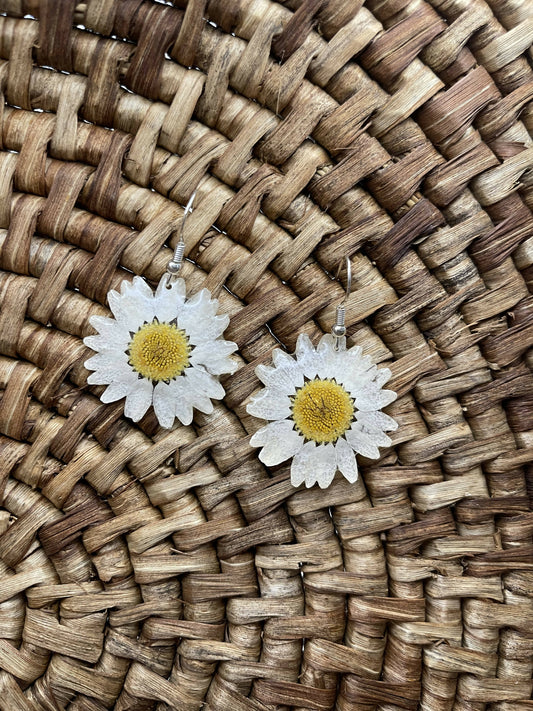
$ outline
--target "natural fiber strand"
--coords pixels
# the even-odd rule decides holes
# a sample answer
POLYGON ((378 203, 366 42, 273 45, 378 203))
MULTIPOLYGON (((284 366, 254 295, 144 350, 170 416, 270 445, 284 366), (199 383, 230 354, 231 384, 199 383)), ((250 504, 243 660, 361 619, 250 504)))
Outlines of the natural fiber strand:
POLYGON ((533 251, 533 10, 526 0, 175 0, 0 0, 0 711, 230 711, 525 711, 533 707, 533 513, 533 379, 531 374, 533 251), (196 189, 196 201, 184 229, 186 256, 182 271, 189 294, 207 286, 231 318, 225 337, 239 344, 237 373, 221 378, 227 395, 210 416, 196 413, 193 425, 160 429, 152 410, 137 425, 123 417, 123 403, 101 404, 102 386, 88 386, 83 337, 91 333, 90 316, 108 314, 107 292, 137 274, 156 285, 179 239, 184 206, 196 189), (248 399, 260 386, 253 369, 281 345, 292 352, 299 332, 316 340, 331 327, 346 284, 332 277, 348 255, 354 284, 346 304, 347 341, 390 369, 398 400, 387 409, 400 426, 378 462, 362 459, 356 484, 337 477, 327 490, 291 487, 288 465, 265 469, 248 439, 261 424, 245 412, 248 399))

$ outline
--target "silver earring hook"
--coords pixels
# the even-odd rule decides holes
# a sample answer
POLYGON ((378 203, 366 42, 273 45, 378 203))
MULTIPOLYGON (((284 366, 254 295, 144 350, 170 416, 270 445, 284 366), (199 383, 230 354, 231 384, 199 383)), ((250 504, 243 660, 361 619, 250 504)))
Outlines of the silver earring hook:
MULTIPOLYGON (((352 271, 351 262, 348 256, 345 257, 346 269, 346 285, 345 296, 342 303, 345 305, 351 293, 352 285, 352 271)), ((338 279, 341 270, 342 264, 338 268, 337 279, 338 279)))
MULTIPOLYGON (((345 256, 347 273, 346 280, 346 290, 345 295, 341 303, 336 308, 336 319, 331 331, 334 339, 334 347, 335 351, 345 350, 346 346, 345 335, 346 337, 345 317, 346 305, 351 292, 352 280, 351 263, 349 257, 345 256)), ((339 266, 336 277, 338 279, 341 271, 342 263, 339 266)))
POLYGON ((185 208, 180 228, 179 239, 172 258, 167 265, 168 284, 170 285, 176 278, 181 268, 185 249, 184 232, 184 228, 188 214, 192 212, 192 206, 196 195, 196 191, 194 191, 189 200, 185 208))

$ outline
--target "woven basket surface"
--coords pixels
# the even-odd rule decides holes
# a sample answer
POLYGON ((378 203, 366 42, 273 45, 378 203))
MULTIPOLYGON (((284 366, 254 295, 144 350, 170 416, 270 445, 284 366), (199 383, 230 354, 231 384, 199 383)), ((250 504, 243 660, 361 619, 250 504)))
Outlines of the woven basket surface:
POLYGON ((529 0, 87 0, 0 0, 0 388, 0 710, 5 711, 141 711, 156 710, 521 711, 532 710, 533 624, 533 476, 532 297, 527 294, 533 275, 533 3, 529 0), (184 228, 187 258, 182 270, 189 294, 207 286, 232 318, 224 337, 238 343, 239 370, 221 379, 227 394, 210 416, 196 413, 192 425, 161 429, 151 409, 137 425, 123 415, 124 402, 101 403, 102 386, 87 386, 89 317, 109 314, 107 292, 137 274, 156 285, 177 243, 185 204, 196 189, 195 207, 184 228), (346 255, 351 259, 353 285, 346 307, 347 340, 390 370, 398 399, 386 409, 400 425, 379 460, 360 459, 360 479, 353 485, 338 475, 328 489, 291 487, 289 463, 267 469, 248 440, 262 423, 245 413, 250 396, 262 386, 253 371, 281 344, 292 353, 299 332, 316 342, 331 327, 346 287, 345 269, 335 276, 346 255))

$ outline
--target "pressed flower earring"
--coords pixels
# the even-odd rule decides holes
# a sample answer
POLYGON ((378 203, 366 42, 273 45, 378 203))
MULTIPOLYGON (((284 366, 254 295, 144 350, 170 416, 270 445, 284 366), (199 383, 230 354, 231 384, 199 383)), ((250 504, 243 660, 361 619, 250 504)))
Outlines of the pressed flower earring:
POLYGON ((136 275, 131 282, 123 281, 118 292, 113 290, 108 293, 108 302, 114 318, 92 316, 89 323, 98 331, 98 335, 86 337, 83 342, 98 353, 85 362, 85 367, 94 371, 88 378, 88 384, 108 385, 101 397, 102 402, 108 403, 125 398, 124 415, 134 421, 140 420, 152 404, 160 426, 171 428, 176 417, 186 426, 192 422, 194 408, 206 414, 213 412, 212 400, 224 398, 225 392, 216 375, 235 372, 237 365, 229 356, 237 349, 237 345, 221 337, 229 322, 229 315, 217 315, 218 301, 204 288, 188 300, 184 280, 178 277, 185 249, 183 230, 187 214, 192 210, 194 193, 185 209, 180 232, 180 238, 174 254, 154 293, 144 280, 136 275))
POLYGON ((351 289, 351 262, 347 259, 347 284, 346 295, 341 305, 337 307, 336 320, 331 333, 323 336, 316 349, 307 335, 299 334, 294 357, 278 349, 272 352, 273 366, 259 365, 254 372, 265 386, 251 401, 246 408, 249 414, 270 422, 255 433, 250 440, 251 446, 262 447, 258 458, 268 466, 273 466, 291 458, 291 482, 295 487, 304 483, 308 488, 317 482, 320 488, 328 487, 339 470, 349 482, 356 482, 358 475, 356 453, 368 458, 379 459, 379 447, 391 446, 391 440, 384 432, 397 429, 397 422, 379 410, 397 399, 396 392, 381 389, 391 376, 391 370, 373 365, 370 356, 362 356, 362 349, 358 345, 346 350, 345 305, 351 289))

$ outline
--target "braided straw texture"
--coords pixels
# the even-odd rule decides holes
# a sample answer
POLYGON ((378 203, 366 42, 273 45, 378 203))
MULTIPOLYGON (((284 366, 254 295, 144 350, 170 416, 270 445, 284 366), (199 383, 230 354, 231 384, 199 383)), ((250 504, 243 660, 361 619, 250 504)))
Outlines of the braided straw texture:
POLYGON ((0 388, 0 710, 5 711, 197 711, 330 711, 524 711, 532 709, 533 623, 533 515, 528 497, 533 487, 532 299, 527 288, 533 277, 532 0, 229 0, 0 0, 0 388), (355 486, 338 477, 328 490, 291 488, 288 464, 267 471, 248 437, 261 424, 246 414, 247 399, 261 387, 253 371, 280 342, 291 352, 299 332, 316 341, 330 328, 346 284, 332 277, 347 254, 351 259, 354 285, 345 310, 349 345, 360 344, 375 362, 391 368, 398 400, 386 410, 400 423, 391 447, 376 461, 361 459, 361 476, 355 486), (137 426, 123 417, 123 401, 104 406, 84 367, 91 315, 107 315, 107 292, 135 274, 157 284, 178 240, 184 205, 196 188, 195 208, 185 227, 186 257, 183 272, 189 294, 208 286, 232 321, 224 337, 239 343, 239 370, 221 379, 227 393, 211 416, 196 414, 193 426, 160 429, 151 410, 137 426))

